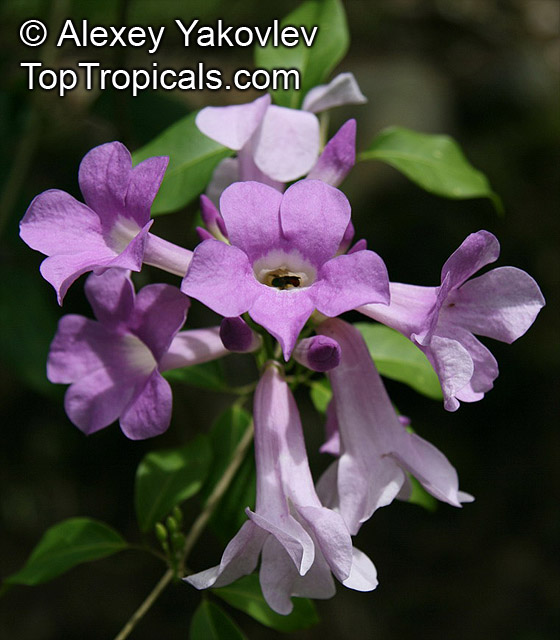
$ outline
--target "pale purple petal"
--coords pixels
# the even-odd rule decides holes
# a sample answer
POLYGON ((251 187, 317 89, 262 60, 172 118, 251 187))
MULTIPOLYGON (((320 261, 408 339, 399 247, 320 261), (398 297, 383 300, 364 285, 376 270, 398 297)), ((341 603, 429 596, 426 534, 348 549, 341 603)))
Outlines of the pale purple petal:
POLYGON ((169 383, 155 370, 146 381, 139 384, 133 399, 120 415, 120 426, 126 436, 131 439, 136 440, 154 437, 166 431, 170 424, 172 408, 172 393, 169 383))
POLYGON ((135 293, 128 271, 119 269, 109 269, 103 274, 98 276, 93 274, 88 277, 84 287, 86 296, 96 317, 105 327, 112 328, 127 322, 133 310, 135 293))
POLYGON ((185 581, 191 584, 198 589, 203 589, 211 587, 219 587, 227 585, 241 577, 252 573, 256 567, 261 550, 268 533, 260 529, 250 521, 243 523, 243 525, 227 546, 222 557, 220 565, 187 577, 185 581))
POLYGON ((263 287, 255 280, 251 265, 245 253, 239 249, 213 239, 209 239, 203 242, 195 249, 189 269, 181 285, 181 290, 186 294, 198 300, 216 312, 226 317, 232 317, 245 313, 251 306, 263 287))
POLYGON ((443 265, 441 273, 442 284, 449 274, 451 289, 457 288, 471 276, 484 266, 495 261, 499 256, 500 248, 499 243, 495 236, 487 231, 481 230, 468 236, 459 247, 448 259, 443 265))
POLYGON ((65 192, 55 189, 43 192, 34 198, 20 223, 20 236, 28 246, 48 256, 59 254, 70 254, 78 250, 85 253, 93 254, 98 253, 104 257, 115 256, 114 252, 107 247, 102 235, 102 227, 98 216, 94 211, 65 192))
MULTIPOLYGON (((96 147, 86 154, 79 167, 79 182, 81 191, 88 206, 97 213, 105 229, 110 229, 119 216, 125 217, 126 207, 125 201, 132 167, 132 162, 130 154, 126 147, 120 142, 111 142, 96 147)), ((141 227, 147 223, 147 218, 136 221, 141 227)))
POLYGON ((302 105, 302 109, 310 112, 317 113, 331 108, 348 104, 362 104, 367 102, 367 98, 362 94, 355 78, 353 74, 349 72, 338 74, 329 84, 323 85, 319 85, 311 89, 306 95, 302 105))
POLYGON ((334 456, 340 456, 341 452, 340 436, 336 414, 336 408, 335 399, 332 398, 327 407, 325 425, 325 442, 320 448, 320 452, 324 453, 328 453, 334 456))
POLYGON ((73 383, 66 392, 64 404, 66 413, 70 419, 80 430, 89 435, 111 424, 117 419, 132 397, 134 390, 134 381, 125 376, 120 372, 102 367, 73 383))
POLYGON ((355 230, 351 219, 346 229, 343 237, 337 251, 337 255, 341 254, 346 253, 353 239, 355 234, 355 230))
POLYGON ((449 411, 454 411, 458 409, 459 403, 456 398, 457 393, 467 386, 474 373, 474 366, 471 355, 457 340, 437 336, 433 336, 430 343, 429 348, 422 348, 435 369, 441 385, 444 398, 444 407, 449 411))
POLYGON ((286 182, 294 180, 308 173, 315 163, 319 153, 319 122, 315 115, 308 112, 273 105, 267 109, 260 126, 251 142, 254 160, 258 168, 270 177, 281 182, 286 182))
POLYGON ((532 324, 545 302, 538 286, 534 279, 525 272, 514 267, 500 267, 468 281, 459 288, 451 292, 441 313, 441 320, 458 325, 476 334, 511 343, 525 333, 532 324))
POLYGON ((262 171, 255 162, 254 156, 255 138, 253 138, 244 148, 239 151, 237 155, 239 178, 240 181, 255 181, 272 187, 278 191, 283 192, 285 187, 285 183, 274 179, 262 171))
POLYGON ((335 594, 335 588, 330 571, 324 560, 322 562, 316 561, 304 577, 299 575, 284 549, 275 538, 269 537, 263 546, 261 567, 259 575, 261 588, 266 601, 271 608, 282 615, 287 615, 294 609, 290 597, 296 595, 300 597, 329 598, 335 594))
POLYGON ((190 330, 179 332, 173 339, 167 352, 163 356, 158 367, 161 372, 168 370, 202 363, 217 359, 229 353, 223 344, 220 335, 219 327, 213 327, 211 328, 190 330))
POLYGON ((281 227, 283 236, 291 248, 297 250, 318 268, 335 255, 348 226, 351 212, 348 200, 342 192, 318 180, 301 180, 293 185, 285 192, 280 208, 281 227))
POLYGON ((365 250, 367 250, 367 240, 365 239, 360 239, 349 249, 347 253, 350 254, 360 251, 365 250))
POLYGON ((375 566, 368 556, 354 546, 353 551, 353 559, 351 571, 349 577, 343 581, 344 586, 355 590, 364 592, 373 590, 378 586, 377 573, 375 566))
POLYGON ((206 107, 199 112, 196 117, 196 125, 202 133, 219 143, 234 150, 239 150, 246 144, 261 122, 271 102, 271 97, 267 94, 258 98, 251 103, 221 107, 206 107))
POLYGON ((142 288, 136 296, 134 310, 129 322, 130 330, 142 340, 151 350, 158 362, 167 350, 173 338, 185 322, 186 314, 191 301, 176 287, 165 284, 152 284, 142 288))
POLYGON ((373 252, 367 250, 338 256, 323 265, 318 274, 318 279, 311 290, 317 309, 326 316, 333 317, 367 303, 383 303, 388 304, 390 298, 388 277, 385 265, 381 258, 373 252))
POLYGON ((50 346, 47 364, 47 376, 50 382, 68 384, 81 379, 103 367, 109 362, 114 351, 114 334, 99 323, 82 316, 69 314, 62 317, 59 322, 56 334, 50 346))
POLYGON ((281 244, 280 207, 283 195, 271 187, 255 182, 243 182, 234 184, 224 191, 220 200, 220 209, 232 244, 245 252, 251 263, 281 244))
POLYGON ((446 502, 454 506, 460 507, 461 503, 458 496, 458 477, 455 469, 437 448, 417 435, 410 433, 406 433, 401 441, 398 451, 394 451, 390 453, 399 463, 402 467, 411 473, 422 485, 427 491, 439 500, 446 502))
POLYGON ((219 200, 224 190, 233 183, 240 181, 239 166, 239 162, 237 158, 226 158, 218 164, 213 173, 210 181, 206 190, 206 195, 215 205, 219 205, 219 200))
POLYGON ((129 176, 129 181, 125 197, 125 209, 126 217, 135 220, 140 227, 145 225, 150 217, 150 210, 153 202, 159 190, 169 161, 168 157, 161 156, 147 158, 132 169, 129 176))
MULTIPOLYGON (((143 260, 148 238, 149 230, 153 223, 153 220, 149 220, 143 228, 138 230, 135 236, 130 239, 123 247, 118 247, 118 253, 110 262, 105 264, 105 267, 116 267, 124 269, 129 269, 133 271, 141 271, 143 260)), ((95 273, 102 273, 102 270, 96 269, 95 273)))
POLYGON ((314 310, 314 305, 308 290, 303 289, 280 290, 260 284, 262 292, 249 309, 249 314, 254 321, 262 326, 277 339, 281 346, 286 361, 288 360, 297 341, 300 332, 314 310))
POLYGON ((370 304, 361 306, 356 310, 367 316, 399 331, 409 338, 414 334, 422 333, 427 324, 427 319, 432 309, 436 303, 438 288, 417 286, 391 282, 389 286, 390 294, 390 304, 370 304))
POLYGON ((356 146, 356 121, 353 119, 347 121, 329 141, 323 150, 316 163, 307 175, 307 179, 318 179, 335 187, 339 186, 355 164, 356 146))

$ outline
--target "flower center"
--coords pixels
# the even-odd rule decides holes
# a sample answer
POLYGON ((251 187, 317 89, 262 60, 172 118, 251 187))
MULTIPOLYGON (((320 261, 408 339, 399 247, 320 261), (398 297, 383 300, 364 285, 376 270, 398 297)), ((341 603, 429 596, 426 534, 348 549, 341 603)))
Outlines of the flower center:
POLYGON ((290 290, 296 288, 304 288, 310 286, 315 280, 317 271, 298 254, 287 254, 281 251, 274 250, 253 264, 253 268, 256 279, 262 284, 281 290, 290 290))

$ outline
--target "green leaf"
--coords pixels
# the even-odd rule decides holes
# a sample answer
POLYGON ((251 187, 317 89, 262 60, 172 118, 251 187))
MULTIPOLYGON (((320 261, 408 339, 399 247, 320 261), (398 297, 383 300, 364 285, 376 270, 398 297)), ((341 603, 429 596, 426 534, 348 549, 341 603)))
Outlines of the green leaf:
POLYGON ((217 164, 223 159, 234 153, 202 134, 195 125, 196 113, 192 113, 178 121, 142 148, 133 153, 134 164, 153 156, 169 156, 170 160, 161 186, 151 210, 153 215, 173 212, 185 206, 205 189, 217 164))
POLYGON ((437 500, 425 490, 418 480, 413 476, 407 473, 408 479, 411 485, 412 490, 407 502, 418 505, 423 507, 429 511, 435 511, 437 508, 437 500))
POLYGON ((223 366, 220 361, 216 360, 205 363, 167 371, 163 373, 164 377, 170 381, 186 384, 200 388, 207 389, 214 391, 226 391, 228 386, 224 375, 223 366))
POLYGON ((296 47, 286 47, 282 45, 274 48, 270 43, 265 47, 255 47, 255 60, 257 67, 267 69, 297 69, 300 73, 300 91, 279 89, 271 92, 277 104, 287 107, 298 108, 303 97, 311 88, 324 82, 332 70, 344 56, 349 46, 349 36, 346 18, 341 0, 308 0, 285 17, 281 23, 281 27, 287 26, 306 27, 309 34, 316 25, 318 29, 311 48, 301 41, 296 47))
POLYGON ((220 607, 213 603, 208 601, 203 601, 195 612, 191 622, 190 631, 190 640, 245 640, 246 637, 235 623, 231 619, 220 607))
POLYGON ((148 453, 139 464, 136 475, 135 496, 135 505, 137 517, 141 531, 146 532, 153 528, 156 523, 167 515, 173 508, 199 491, 208 473, 211 462, 211 450, 208 436, 200 435, 182 448, 148 453))
POLYGON ((485 175, 471 165, 456 142, 450 136, 421 133, 401 127, 389 127, 381 132, 366 151, 359 154, 359 160, 380 160, 392 166, 403 173, 411 180, 424 189, 439 196, 457 199, 484 197, 490 198, 499 213, 503 213, 503 206, 498 195, 494 193, 485 175))
POLYGON ((87 518, 78 517, 66 520, 53 526, 47 530, 33 551, 24 567, 19 571, 6 579, 6 583, 13 584, 36 585, 53 579, 77 565, 106 557, 127 548, 128 544, 118 532, 101 522, 87 518))
POLYGON ((265 601, 261 591, 257 575, 253 574, 238 580, 229 586, 213 589, 214 593, 233 607, 244 612, 264 625, 279 631, 288 632, 308 628, 318 623, 319 619, 314 605, 310 600, 301 598, 293 598, 294 609, 291 614, 284 616, 272 611, 265 601))
POLYGON ((326 412, 328 405, 332 397, 332 390, 328 378, 324 378, 311 383, 310 397, 315 407, 319 412, 324 413, 326 412))
POLYGON ((408 385, 417 391, 431 398, 441 400, 442 396, 441 387, 436 374, 426 356, 413 343, 400 333, 390 328, 380 324, 364 323, 357 323, 353 325, 360 331, 366 342, 371 355, 381 375, 408 385))
MULTIPOLYGON (((245 458, 226 492, 222 498, 210 521, 210 526, 212 530, 220 539, 229 540, 247 519, 245 512, 247 506, 254 508, 256 497, 256 475, 253 451, 250 447, 245 458)), ((251 415, 243 409, 234 405, 219 416, 212 426, 210 435, 213 457, 212 469, 200 494, 206 499, 214 489, 230 462, 234 452, 251 422, 251 415)))

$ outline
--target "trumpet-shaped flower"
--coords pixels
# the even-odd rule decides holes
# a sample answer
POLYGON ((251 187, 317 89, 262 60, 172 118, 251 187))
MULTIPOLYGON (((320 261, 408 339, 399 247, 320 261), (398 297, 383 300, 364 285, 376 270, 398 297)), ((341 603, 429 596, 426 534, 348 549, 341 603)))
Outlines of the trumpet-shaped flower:
POLYGON ((341 363, 328 373, 333 391, 335 416, 330 415, 328 450, 341 455, 326 471, 318 485, 319 495, 324 503, 340 511, 352 535, 358 531, 362 523, 371 517, 377 508, 388 505, 396 497, 407 491, 408 483, 405 471, 411 473, 433 497, 458 507, 463 502, 471 501, 472 497, 458 490, 458 480, 456 471, 443 454, 431 444, 415 434, 409 433, 398 418, 360 332, 350 324, 336 318, 325 321, 318 328, 318 332, 337 341, 341 349, 341 363), (341 442, 336 440, 332 423, 335 417, 341 442))
POLYGON ((171 421, 172 397, 170 385, 161 375, 162 371, 207 361, 228 353, 220 340, 218 328, 178 332, 185 320, 189 299, 176 288, 163 284, 147 285, 136 296, 128 272, 121 269, 111 269, 99 276, 91 275, 86 282, 85 291, 98 321, 78 315, 65 315, 61 319, 48 356, 47 373, 50 382, 70 384, 65 396, 65 410, 71 421, 86 434, 96 432, 118 419, 125 435, 132 439, 148 438, 164 432, 171 421))
POLYGON ((339 139, 318 164, 320 145, 320 127, 316 113, 345 104, 358 104, 366 101, 351 73, 343 73, 334 78, 328 85, 320 85, 309 91, 304 100, 301 110, 271 105, 271 96, 265 95, 250 103, 220 107, 206 107, 199 112, 196 123, 201 132, 223 145, 237 151, 237 158, 227 158, 218 165, 208 190, 209 196, 215 199, 232 182, 252 180, 264 183, 281 190, 284 183, 303 177, 315 168, 313 178, 324 179, 336 187, 354 162, 355 142, 355 122, 343 132, 339 139), (342 176, 341 167, 347 167, 342 176), (348 166, 349 153, 352 158, 348 166), (346 142, 351 138, 351 146, 346 142))
POLYGON ((367 556, 353 547, 348 530, 340 514, 324 507, 317 496, 308 464, 301 424, 296 404, 287 384, 282 378, 275 365, 267 368, 256 389, 254 411, 257 494, 255 511, 246 510, 249 518, 226 548, 219 565, 185 579, 198 589, 223 586, 254 570, 261 555, 259 575, 263 595, 271 608, 281 614, 288 614, 292 609, 291 597, 328 598, 334 596, 335 588, 331 572, 347 587, 362 591, 373 590, 377 584, 375 568, 367 556))
POLYGON ((82 160, 79 170, 79 182, 86 204, 80 202, 66 192, 54 189, 43 192, 33 200, 20 224, 20 236, 31 247, 48 256, 41 265, 41 274, 55 288, 60 305, 71 284, 82 274, 92 270, 99 274, 105 269, 115 267, 139 271, 143 262, 155 265, 182 276, 186 272, 192 253, 148 233, 151 223, 150 208, 160 186, 168 161, 167 157, 151 157, 133 168, 130 153, 121 143, 111 142, 92 149, 82 160))
POLYGON ((473 334, 511 343, 524 334, 532 324, 545 302, 537 284, 527 273, 514 267, 501 267, 469 280, 471 276, 484 266, 497 260, 500 248, 497 239, 488 231, 480 231, 469 236, 443 265, 440 287, 426 287, 395 283, 390 283, 391 301, 389 306, 370 304, 357 309, 366 315, 400 331, 417 345, 427 356, 438 375, 443 391, 445 408, 454 412, 459 406, 459 401, 471 402, 479 400, 491 389, 498 374, 498 365, 492 354, 473 334))
POLYGON ((335 316, 369 302, 388 303, 388 279, 384 263, 378 255, 368 250, 361 250, 345 255, 336 255, 350 221, 350 206, 345 196, 338 190, 318 180, 304 180, 292 185, 283 195, 269 186, 254 182, 235 183, 222 194, 220 206, 230 244, 208 238, 195 249, 190 267, 181 287, 183 292, 199 300, 224 317, 238 316, 248 311, 253 320, 264 327, 280 342, 286 359, 290 356, 300 332, 314 309, 329 317, 335 316))

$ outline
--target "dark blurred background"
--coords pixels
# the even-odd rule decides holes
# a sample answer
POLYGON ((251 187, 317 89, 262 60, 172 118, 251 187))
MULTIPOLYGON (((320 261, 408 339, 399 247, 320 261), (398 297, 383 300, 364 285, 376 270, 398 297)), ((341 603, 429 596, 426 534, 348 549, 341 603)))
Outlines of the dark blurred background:
MULTIPOLYGON (((357 165, 343 186, 352 203, 355 227, 386 262, 392 280, 437 285, 442 263, 469 233, 484 228, 496 233, 503 247, 499 263, 526 269, 540 284, 548 303, 527 335, 511 346, 487 342, 502 368, 494 389, 479 403, 464 405, 454 414, 396 383, 387 384, 393 399, 419 433, 443 450, 458 469, 462 488, 476 495, 476 501, 459 511, 441 504, 434 514, 401 502, 380 511, 361 530, 356 544, 371 556, 379 570, 380 586, 374 593, 362 594, 339 588, 336 598, 317 605, 323 621, 313 629, 292 634, 300 640, 339 638, 388 640, 469 639, 547 640, 557 636, 560 593, 557 568, 558 514, 558 379, 559 345, 557 327, 559 268, 559 3, 553 0, 346 0, 352 47, 338 70, 353 71, 370 103, 331 112, 331 132, 348 117, 356 117, 362 150, 382 127, 393 124, 454 136, 504 199, 506 214, 500 218, 487 200, 451 201, 425 193, 389 167, 374 162, 357 165)), ((177 388, 172 428, 155 442, 129 442, 115 425, 87 439, 67 420, 62 407, 63 389, 49 384, 44 373, 46 354, 60 314, 53 291, 37 272, 42 258, 18 240, 18 222, 32 198, 46 188, 62 188, 79 198, 77 171, 82 156, 95 145, 117 139, 136 149, 183 115, 203 105, 249 101, 257 95, 250 92, 147 92, 134 99, 127 92, 72 92, 62 99, 49 92, 27 91, 21 62, 42 58, 50 65, 71 66, 81 60, 98 60, 109 66, 141 66, 153 62, 137 50, 27 49, 18 41, 18 28, 25 19, 41 18, 54 30, 64 17, 88 18, 91 24, 171 25, 173 19, 266 25, 299 5, 293 1, 152 0, 82 1, 3 0, 0 6, 1 277, 0 386, 0 577, 18 570, 46 528, 67 517, 87 515, 110 523, 131 540, 139 541, 132 504, 134 470, 142 456, 151 449, 177 446, 207 427, 229 400, 208 392, 177 388)), ((75 569, 42 587, 14 587, 0 602, 0 637, 9 640, 89 640, 113 637, 151 589, 164 569, 157 561, 133 551, 75 569)), ((130 637, 139 640, 185 638, 200 595, 185 585, 170 587, 130 637)), ((225 71, 252 64, 250 50, 185 50, 171 27, 156 58, 160 66, 191 67, 200 59, 225 71)), ((191 248, 196 241, 192 230, 196 204, 183 211, 156 219, 154 232, 191 248)), ((322 438, 322 422, 303 393, 299 399, 313 464, 317 470, 327 464, 315 452, 322 438)), ((217 563, 224 546, 209 534, 200 541, 189 563, 197 570, 217 563)), ((240 613, 229 611, 250 638, 281 638, 240 613)), ((79 284, 69 292, 63 312, 90 313, 79 284)), ((193 303, 189 326, 217 323, 217 318, 193 303)), ((145 270, 136 283, 163 279, 160 273, 145 270)), ((185 512, 192 519, 197 506, 195 499, 185 512)))

